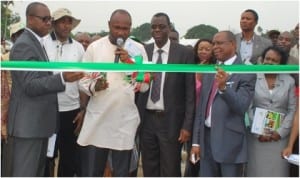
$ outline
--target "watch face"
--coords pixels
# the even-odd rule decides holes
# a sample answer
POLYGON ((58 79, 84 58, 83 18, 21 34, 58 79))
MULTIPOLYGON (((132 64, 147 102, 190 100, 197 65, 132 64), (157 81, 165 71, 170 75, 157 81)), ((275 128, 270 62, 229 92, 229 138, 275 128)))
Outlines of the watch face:
POLYGON ((220 91, 225 92, 227 88, 226 85, 225 86, 225 87, 220 91))

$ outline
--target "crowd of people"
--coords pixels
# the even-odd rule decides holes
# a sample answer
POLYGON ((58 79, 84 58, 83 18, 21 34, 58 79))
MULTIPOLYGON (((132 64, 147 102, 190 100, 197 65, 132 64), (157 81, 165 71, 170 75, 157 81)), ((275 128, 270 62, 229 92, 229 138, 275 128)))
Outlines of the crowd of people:
POLYGON ((257 35, 254 31, 259 19, 255 10, 249 9, 242 11, 240 21, 241 33, 235 34, 226 30, 219 31, 210 39, 199 39, 193 48, 179 44, 179 33, 173 28, 169 15, 162 12, 155 13, 150 20, 153 43, 145 45, 137 39, 129 36, 133 18, 126 9, 117 9, 113 11, 108 22, 109 32, 107 36, 96 35, 92 37, 87 33, 79 32, 72 38, 71 31, 79 25, 81 20, 73 16, 71 11, 66 8, 55 9, 52 14, 46 4, 39 2, 33 2, 26 7, 26 27, 16 23, 11 29, 11 38, 14 43, 9 53, 1 56, 1 60, 20 61, 112 63, 137 63, 140 58, 144 63, 163 64, 179 64, 216 65, 216 73, 151 72, 151 81, 138 81, 134 72, 113 72, 19 71, 1 71, 1 176, 54 177, 55 158, 59 158, 57 176, 62 177, 96 177, 109 176, 120 177, 137 176, 139 162, 141 158, 143 176, 148 177, 209 177, 274 176, 279 177, 298 176, 299 167, 291 165, 284 159, 293 153, 298 154, 299 116, 299 73, 287 74, 262 73, 254 74, 246 74, 231 73, 223 69, 223 65, 299 65, 299 22, 293 32, 272 30, 268 33, 269 39, 257 35), (268 128, 268 132, 254 133, 252 125, 258 120, 263 120, 264 116, 258 116, 258 110, 264 110, 281 116, 276 128, 268 128), (181 154, 183 149, 188 153, 187 160, 182 160, 181 154), (181 171, 181 161, 186 161, 184 174, 181 171))

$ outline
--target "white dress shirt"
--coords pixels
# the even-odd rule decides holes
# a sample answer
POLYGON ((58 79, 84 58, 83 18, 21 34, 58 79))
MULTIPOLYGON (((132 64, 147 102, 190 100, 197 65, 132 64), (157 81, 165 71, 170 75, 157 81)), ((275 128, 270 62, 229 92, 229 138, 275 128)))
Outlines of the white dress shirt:
MULTIPOLYGON (((150 110, 164 110, 164 101, 163 96, 165 77, 166 72, 162 72, 161 84, 160 93, 160 99, 155 103, 151 100, 152 84, 153 82, 151 83, 149 95, 147 103, 146 108, 150 110)), ((167 64, 168 60, 170 45, 170 40, 168 40, 166 44, 161 48, 158 48, 156 44, 154 44, 154 47, 152 59, 152 63, 155 64, 157 63, 158 55, 159 55, 158 52, 159 49, 163 50, 162 57, 162 64, 167 64)))

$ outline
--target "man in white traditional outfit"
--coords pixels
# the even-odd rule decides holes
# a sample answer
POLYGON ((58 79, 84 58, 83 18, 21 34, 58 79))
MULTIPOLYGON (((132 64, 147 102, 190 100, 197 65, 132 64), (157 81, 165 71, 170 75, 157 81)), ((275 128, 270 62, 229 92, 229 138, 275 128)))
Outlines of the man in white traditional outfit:
MULTIPOLYGON (((81 90, 86 92, 90 97, 87 107, 83 125, 77 142, 84 147, 82 151, 82 176, 86 176, 90 177, 95 176, 103 176, 109 150, 112 150, 112 156, 113 176, 124 177, 128 177, 131 154, 134 145, 134 141, 137 128, 140 122, 139 114, 134 101, 135 92, 135 88, 126 78, 128 73, 122 72, 114 72, 104 73, 93 73, 88 75, 80 81, 81 90)), ((131 16, 126 10, 118 9, 113 12, 108 23, 109 27, 109 35, 96 41, 89 46, 83 58, 83 62, 88 62, 111 63, 115 62, 126 63, 128 59, 137 56, 142 56, 144 61, 148 61, 144 47, 140 44, 128 38, 131 27, 131 16)))

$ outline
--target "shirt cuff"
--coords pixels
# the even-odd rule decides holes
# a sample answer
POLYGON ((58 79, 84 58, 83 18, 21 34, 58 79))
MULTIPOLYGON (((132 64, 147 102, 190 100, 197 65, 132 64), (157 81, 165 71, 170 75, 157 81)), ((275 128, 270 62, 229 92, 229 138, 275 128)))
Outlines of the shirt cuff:
POLYGON ((192 144, 192 146, 199 147, 201 146, 198 144, 192 144))
POLYGON ((65 85, 66 83, 63 77, 63 73, 60 73, 62 84, 65 85))
POLYGON ((218 89, 218 93, 220 94, 224 94, 227 88, 226 84, 223 90, 218 89))

